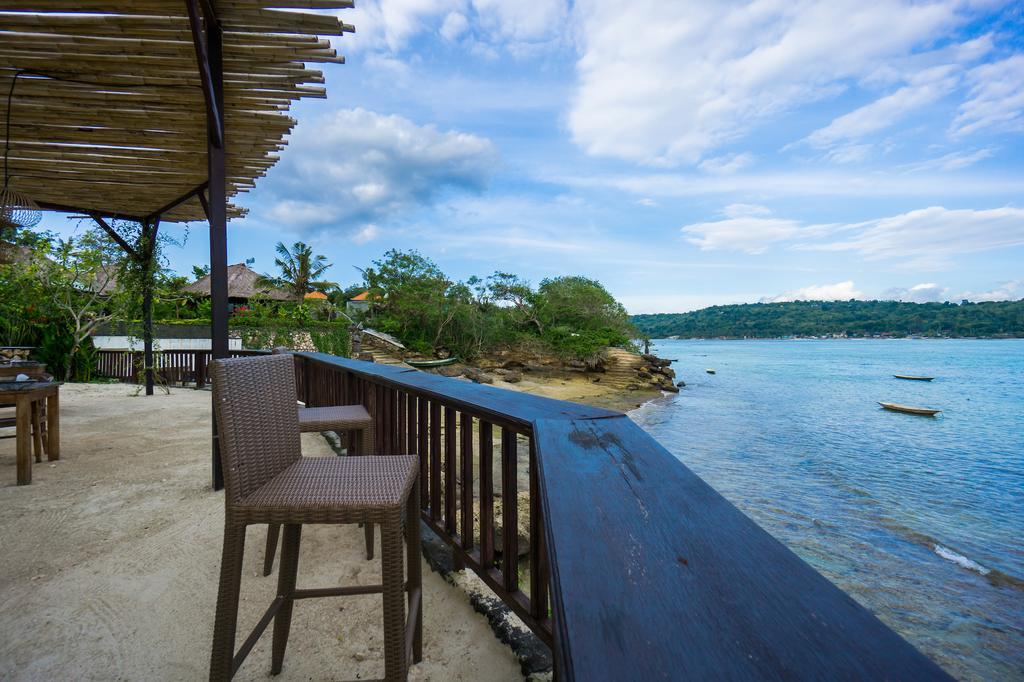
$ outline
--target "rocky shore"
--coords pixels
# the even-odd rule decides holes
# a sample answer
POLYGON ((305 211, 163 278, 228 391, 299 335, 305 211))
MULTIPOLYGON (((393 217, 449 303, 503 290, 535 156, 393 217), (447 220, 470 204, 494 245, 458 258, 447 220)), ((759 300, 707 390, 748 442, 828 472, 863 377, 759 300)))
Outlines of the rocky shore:
POLYGON ((589 362, 579 361, 566 362, 554 354, 520 349, 509 349, 480 358, 472 364, 457 363, 428 370, 445 376, 460 377, 479 383, 490 384, 558 399, 567 400, 624 411, 632 409, 664 392, 678 392, 670 360, 650 355, 641 355, 617 348, 609 348, 589 362))

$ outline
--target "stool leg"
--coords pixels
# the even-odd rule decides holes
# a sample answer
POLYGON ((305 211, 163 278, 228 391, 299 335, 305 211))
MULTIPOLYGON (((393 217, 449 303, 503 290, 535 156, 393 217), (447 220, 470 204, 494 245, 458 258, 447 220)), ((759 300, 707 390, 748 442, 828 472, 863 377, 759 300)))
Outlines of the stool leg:
POLYGON ((280 531, 280 524, 268 524, 268 531, 266 543, 263 576, 269 576, 272 572, 280 531))
POLYGON ((366 559, 371 561, 374 557, 374 524, 368 522, 363 524, 364 526, 364 533, 366 553, 366 559))
POLYGON ((272 650, 272 675, 280 674, 290 629, 294 598, 302 526, 297 524, 286 524, 284 528, 281 560, 279 570, 278 596, 285 600, 275 617, 272 650))
POLYGON ((405 656, 405 617, 404 600, 401 511, 381 525, 383 608, 385 670, 385 681, 394 682, 407 679, 407 664, 405 656))
POLYGON ((412 663, 419 663, 422 659, 422 636, 423 614, 422 581, 419 499, 420 495, 420 482, 418 477, 406 503, 406 521, 405 525, 406 543, 406 565, 409 600, 409 613, 413 608, 413 596, 417 595, 416 621, 414 627, 412 654, 412 663))
POLYGON ((229 680, 233 674, 234 649, 245 537, 245 525, 225 525, 220 580, 218 594, 210 668, 210 680, 229 680))

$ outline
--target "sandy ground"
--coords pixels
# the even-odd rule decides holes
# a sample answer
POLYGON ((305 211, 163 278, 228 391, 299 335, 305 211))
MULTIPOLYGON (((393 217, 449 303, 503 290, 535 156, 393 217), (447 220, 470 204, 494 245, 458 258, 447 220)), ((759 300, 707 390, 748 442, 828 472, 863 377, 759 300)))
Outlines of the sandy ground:
MULTIPOLYGON (((121 385, 65 385, 61 393, 62 461, 34 465, 32 486, 15 487, 14 439, 0 440, 0 678, 7 680, 189 680, 206 679, 222 539, 223 495, 209 490, 210 392, 181 389, 151 397, 132 397, 133 388, 121 385)), ((281 680, 374 679, 383 675, 380 596, 304 600, 296 606, 281 680)), ((461 591, 447 584, 424 564, 424 661, 411 669, 410 680, 522 680, 514 654, 495 638, 484 617, 474 612, 461 591)), ((354 527, 312 526, 303 531, 299 585, 306 587, 379 583, 379 563, 362 558, 362 531, 354 527)), ((238 637, 240 643, 273 598, 277 578, 260 576, 266 527, 252 527, 248 533, 238 637)), ((270 632, 265 633, 235 679, 270 679, 270 632)), ((303 449, 306 456, 331 455, 320 435, 303 434, 303 449)))
POLYGON ((497 377, 494 385, 503 388, 526 392, 551 398, 586 404, 624 412, 639 407, 645 402, 661 395, 661 391, 627 391, 621 388, 594 382, 586 376, 548 377, 538 378, 524 373, 522 381, 515 383, 508 383, 497 377))

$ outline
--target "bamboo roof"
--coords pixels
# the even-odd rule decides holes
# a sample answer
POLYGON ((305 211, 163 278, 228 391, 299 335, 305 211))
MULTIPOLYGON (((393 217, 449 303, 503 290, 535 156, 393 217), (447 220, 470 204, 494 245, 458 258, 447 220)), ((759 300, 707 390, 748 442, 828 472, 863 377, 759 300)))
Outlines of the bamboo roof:
MULTIPOLYGON (((0 6, 0 117, 10 115, 10 170, 12 186, 37 202, 130 217, 147 216, 207 182, 206 104, 186 4, 180 0, 6 0, 0 6), (6 110, 13 83, 11 112, 6 110)), ((299 8, 325 10, 352 7, 352 0, 211 0, 223 33, 224 111, 228 198, 248 190, 275 162, 295 121, 286 114, 293 102, 303 97, 326 97, 323 74, 307 63, 344 63, 325 36, 335 36, 354 29, 333 15, 294 11, 299 8)), ((166 221, 206 220, 200 201, 195 197, 163 214, 166 221)), ((231 206, 229 215, 239 216, 242 210, 231 206)))
MULTIPOLYGON (((284 290, 265 286, 260 283, 260 275, 243 263, 239 263, 227 266, 228 298, 235 298, 250 299, 258 296, 270 300, 292 301, 296 300, 294 295, 284 290)), ((182 291, 203 296, 209 297, 211 289, 211 275, 206 275, 195 282, 185 286, 182 291)))

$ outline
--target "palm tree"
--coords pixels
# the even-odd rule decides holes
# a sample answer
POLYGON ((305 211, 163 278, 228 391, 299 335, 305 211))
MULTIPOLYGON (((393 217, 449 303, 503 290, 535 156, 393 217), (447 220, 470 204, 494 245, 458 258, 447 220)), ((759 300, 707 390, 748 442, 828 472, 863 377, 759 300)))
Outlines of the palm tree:
POLYGON ((279 257, 274 259, 281 272, 279 276, 262 275, 258 283, 264 286, 270 286, 288 290, 301 302, 306 294, 313 291, 329 291, 339 287, 336 283, 318 279, 332 266, 323 255, 314 255, 311 247, 302 242, 295 242, 290 249, 280 241, 275 247, 279 257))

